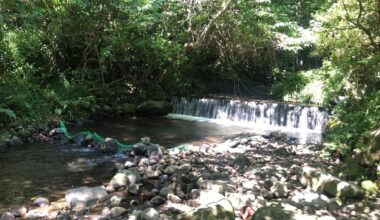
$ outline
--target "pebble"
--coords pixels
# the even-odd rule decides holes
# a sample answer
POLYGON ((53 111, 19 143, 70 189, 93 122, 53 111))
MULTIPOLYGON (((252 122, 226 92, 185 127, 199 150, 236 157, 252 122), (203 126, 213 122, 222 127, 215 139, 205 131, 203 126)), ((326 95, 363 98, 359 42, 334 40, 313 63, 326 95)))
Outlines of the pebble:
MULTIPOLYGON (((270 203, 279 203, 284 204, 289 202, 306 215, 313 215, 318 212, 321 219, 328 219, 332 216, 340 217, 343 209, 334 200, 322 194, 310 192, 303 188, 299 180, 302 163, 318 160, 314 154, 308 154, 309 150, 297 147, 297 156, 290 151, 295 148, 285 144, 281 135, 274 140, 258 136, 235 138, 218 145, 208 145, 204 147, 193 147, 190 151, 179 154, 164 154, 157 158, 152 154, 149 159, 143 156, 135 156, 133 162, 128 160, 124 163, 123 174, 140 178, 140 174, 145 177, 141 180, 131 184, 130 179, 126 180, 126 175, 119 174, 118 178, 114 178, 115 186, 126 186, 115 189, 135 195, 126 206, 130 206, 129 210, 120 206, 128 198, 123 195, 113 195, 100 202, 101 207, 105 207, 101 213, 92 213, 86 216, 90 219, 99 218, 133 219, 140 220, 151 219, 156 220, 160 219, 160 215, 169 219, 176 215, 174 210, 166 209, 168 205, 191 208, 196 208, 208 201, 229 198, 235 210, 240 210, 242 205, 256 210, 270 203), (223 150, 217 150, 220 146, 223 150)), ((365 214, 374 216, 375 206, 371 206, 367 209, 359 210, 349 204, 345 208, 347 217, 356 218, 365 214)), ((20 213, 13 212, 6 212, 1 215, 0 220, 6 220, 25 215, 26 211, 25 207, 20 213)), ((42 197, 35 200, 34 205, 42 207, 50 207, 47 199, 42 197)), ((46 214, 32 210, 28 214, 35 217, 39 215, 54 216, 53 212, 46 214)), ((57 219, 72 219, 68 214, 56 212, 57 219)), ((76 219, 82 218, 73 214, 76 219)))

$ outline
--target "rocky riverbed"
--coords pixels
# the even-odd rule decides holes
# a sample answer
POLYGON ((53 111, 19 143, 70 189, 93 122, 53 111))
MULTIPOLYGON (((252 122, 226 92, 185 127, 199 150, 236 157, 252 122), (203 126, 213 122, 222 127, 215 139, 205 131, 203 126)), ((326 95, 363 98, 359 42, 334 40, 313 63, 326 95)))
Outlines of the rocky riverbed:
MULTIPOLYGON (((358 186, 356 182, 347 182, 329 174, 336 164, 332 161, 322 159, 318 145, 297 145, 295 140, 276 134, 265 136, 250 135, 246 134, 228 138, 221 144, 204 144, 200 146, 189 146, 182 152, 178 149, 167 150, 158 145, 150 143, 148 139, 144 139, 144 143, 135 144, 133 151, 125 154, 127 159, 107 185, 95 187, 81 187, 67 191, 65 198, 52 202, 42 198, 37 198, 33 207, 16 207, 2 214, 1 220, 18 218, 37 219, 184 219, 349 219, 380 219, 380 200, 376 195, 376 186, 366 187, 367 191, 358 186)), ((114 151, 113 145, 101 147, 103 152, 114 151)))

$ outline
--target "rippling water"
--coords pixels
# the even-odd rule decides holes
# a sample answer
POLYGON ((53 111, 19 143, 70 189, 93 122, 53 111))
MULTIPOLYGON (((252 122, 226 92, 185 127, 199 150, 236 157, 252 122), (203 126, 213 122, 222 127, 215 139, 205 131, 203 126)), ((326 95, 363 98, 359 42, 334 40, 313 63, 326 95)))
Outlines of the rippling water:
MULTIPOLYGON (((26 146, 0 149, 0 212, 13 206, 23 204, 30 204, 36 196, 45 196, 52 201, 62 198, 66 189, 82 186, 97 186, 107 182, 114 174, 118 165, 125 161, 125 155, 120 153, 110 156, 95 154, 92 150, 82 147, 62 146, 46 143, 33 143, 26 146)), ((149 136, 152 142, 170 148, 181 144, 188 143, 218 142, 221 138, 244 132, 253 132, 265 134, 270 132, 251 127, 217 123, 204 118, 190 117, 182 117, 178 115, 170 115, 169 117, 152 119, 148 118, 129 118, 103 121, 89 122, 79 126, 69 128, 69 132, 84 131, 94 131, 104 137, 115 137, 123 143, 137 143, 141 137, 149 136)), ((314 142, 319 140, 321 134, 301 134, 288 132, 288 135, 302 139, 306 142, 314 142)))

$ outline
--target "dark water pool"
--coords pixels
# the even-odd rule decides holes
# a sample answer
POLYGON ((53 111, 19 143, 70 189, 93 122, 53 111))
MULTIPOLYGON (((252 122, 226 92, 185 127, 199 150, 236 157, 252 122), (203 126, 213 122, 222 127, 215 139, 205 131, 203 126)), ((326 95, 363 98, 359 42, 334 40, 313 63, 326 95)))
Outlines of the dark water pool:
MULTIPOLYGON (((124 155, 118 154, 110 156, 100 155, 81 147, 65 146, 59 146, 47 143, 33 143, 25 146, 5 149, 0 149, 0 212, 13 206, 24 204, 30 204, 36 196, 41 196, 48 197, 51 201, 63 197, 65 191, 70 188, 82 186, 95 186, 100 185, 106 182, 114 175, 117 164, 121 164, 125 160, 124 155)), ((151 141, 167 147, 177 146, 184 143, 210 141, 215 141, 221 137, 247 131, 249 129, 232 126, 225 126, 212 123, 168 119, 168 118, 151 119, 147 118, 126 118, 124 119, 90 122, 84 124, 80 126, 69 127, 70 132, 90 130, 96 132, 104 137, 111 137, 116 138, 123 143, 134 143, 139 141, 141 137, 147 136, 151 137, 151 141)))

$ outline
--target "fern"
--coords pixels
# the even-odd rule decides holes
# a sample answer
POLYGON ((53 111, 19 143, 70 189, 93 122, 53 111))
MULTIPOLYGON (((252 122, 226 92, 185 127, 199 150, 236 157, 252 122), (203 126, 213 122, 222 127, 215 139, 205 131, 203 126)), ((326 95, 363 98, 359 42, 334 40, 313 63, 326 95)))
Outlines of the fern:
POLYGON ((0 115, 4 115, 10 119, 15 119, 17 118, 15 113, 11 110, 10 109, 0 108, 0 115))

